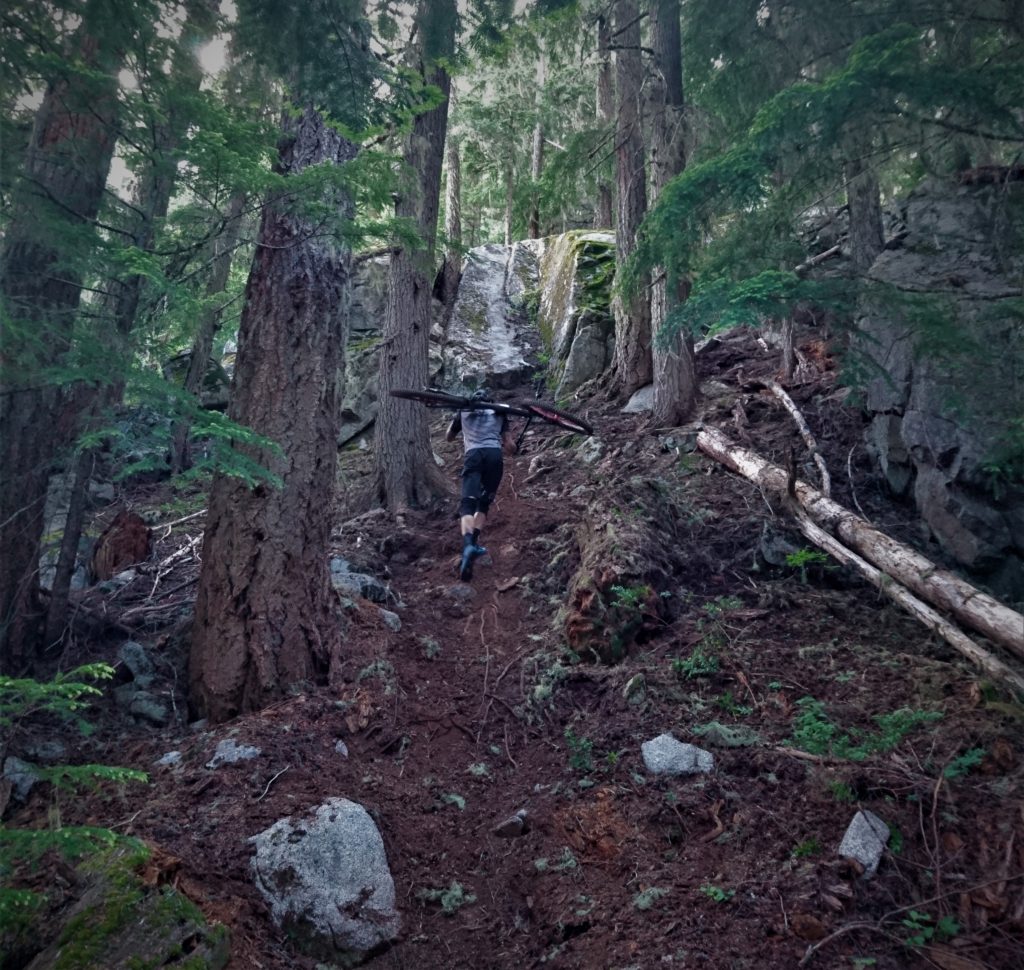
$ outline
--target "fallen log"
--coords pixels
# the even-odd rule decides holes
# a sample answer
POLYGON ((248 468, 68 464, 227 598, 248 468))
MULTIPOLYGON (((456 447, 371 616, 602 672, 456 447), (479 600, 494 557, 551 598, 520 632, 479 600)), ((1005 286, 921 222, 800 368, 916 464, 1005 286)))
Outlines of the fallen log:
MULTIPOLYGON (((870 562, 933 606, 949 612, 961 622, 1024 659, 1024 617, 950 572, 941 569, 920 553, 888 536, 802 481, 795 482, 795 498, 817 524, 836 536, 870 562)), ((756 454, 737 445, 716 428, 706 427, 697 436, 697 446, 704 452, 734 471, 762 487, 783 494, 787 491, 788 477, 785 470, 766 461, 756 454)))
POLYGON ((814 522, 803 509, 795 509, 794 515, 804 535, 839 561, 858 570, 870 583, 901 606, 922 623, 991 677, 1024 696, 1024 678, 988 651, 981 647, 932 608, 890 577, 850 550, 814 522))

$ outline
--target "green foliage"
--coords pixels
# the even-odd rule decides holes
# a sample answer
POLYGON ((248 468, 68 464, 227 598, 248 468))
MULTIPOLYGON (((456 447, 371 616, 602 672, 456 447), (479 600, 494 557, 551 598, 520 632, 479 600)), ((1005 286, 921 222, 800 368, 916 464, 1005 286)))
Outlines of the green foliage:
POLYGON ((806 858, 816 855, 821 852, 821 846, 819 841, 815 838, 811 838, 798 843, 791 852, 791 856, 795 859, 806 858))
POLYGON ((700 892, 715 902, 721 904, 730 901, 735 895, 735 890, 731 889, 723 889, 715 885, 705 883, 700 888, 700 892))
POLYGON ((614 608, 630 611, 641 611, 652 592, 648 585, 638 585, 627 587, 619 585, 611 585, 610 592, 614 594, 610 605, 614 608))
POLYGON ((568 847, 563 847, 562 853, 557 861, 553 863, 546 857, 535 859, 534 864, 535 869, 539 872, 555 871, 556 872, 570 872, 576 870, 579 866, 578 861, 568 847))
POLYGON ((983 748, 972 748, 951 761, 943 770, 943 777, 950 780, 964 777, 981 764, 986 752, 983 748))
MULTIPOLYGON (((54 851, 72 862, 116 846, 125 846, 136 854, 146 852, 141 843, 118 835, 108 829, 92 826, 60 826, 59 821, 53 829, 9 828, 0 823, 0 912, 0 925, 15 928, 26 925, 43 900, 35 893, 9 886, 12 875, 37 862, 47 852, 54 851)), ((86 734, 90 728, 82 713, 101 691, 89 682, 110 679, 114 669, 102 662, 80 666, 44 682, 23 678, 0 677, 0 726, 3 730, 2 760, 11 738, 25 720, 34 716, 46 714, 74 724, 86 734)), ((145 782, 148 778, 142 771, 87 763, 86 765, 32 766, 38 780, 50 782, 56 799, 59 793, 87 788, 96 789, 105 783, 145 782)), ((55 811, 52 818, 59 819, 59 811, 55 811)))
POLYGON ((835 801, 841 804, 851 804, 857 801, 856 795, 851 787, 847 783, 836 780, 829 782, 828 787, 835 801))
POLYGON ((799 569, 802 583, 806 585, 808 581, 808 567, 812 565, 826 566, 829 562, 829 557, 820 551, 802 548, 794 552, 787 554, 785 558, 786 564, 792 568, 799 569))
POLYGON ((426 903, 439 902, 445 915, 452 916, 462 907, 476 902, 476 895, 465 891, 462 885, 457 881, 453 880, 448 887, 443 889, 427 888, 420 889, 417 893, 417 898, 426 903))
POLYGON ((652 886, 641 891, 633 897, 633 902, 634 908, 640 911, 646 911, 652 908, 657 901, 669 894, 670 890, 654 886, 652 886))
POLYGON ((708 676, 718 672, 719 668, 719 662, 717 656, 707 653, 697 646, 691 652, 687 658, 674 658, 671 663, 671 669, 676 675, 691 679, 704 676, 708 676))
POLYGON ((901 925, 905 928, 906 932, 904 939, 906 944, 911 947, 921 948, 933 942, 940 942, 954 938, 961 930, 960 924, 954 919, 948 915, 942 916, 937 920, 928 913, 912 909, 901 921, 901 925))
POLYGON ((90 732, 90 725, 80 714, 101 692, 91 681, 110 680, 115 670, 106 663, 94 663, 81 666, 66 672, 56 674, 51 681, 41 682, 29 678, 19 679, 0 676, 0 729, 11 733, 21 720, 33 714, 49 713, 74 723, 83 734, 90 732))
POLYGON ((827 717, 824 705, 813 697, 805 696, 796 702, 801 711, 794 720, 793 735, 789 743, 809 753, 861 761, 873 755, 887 752, 893 749, 910 733, 919 726, 942 719, 940 713, 904 708, 885 714, 876 715, 872 718, 878 726, 878 732, 872 735, 853 729, 847 733, 827 717))
POLYGON ((569 752, 569 764, 574 770, 587 775, 593 771, 593 741, 586 737, 577 736, 570 727, 566 727, 564 735, 569 752))

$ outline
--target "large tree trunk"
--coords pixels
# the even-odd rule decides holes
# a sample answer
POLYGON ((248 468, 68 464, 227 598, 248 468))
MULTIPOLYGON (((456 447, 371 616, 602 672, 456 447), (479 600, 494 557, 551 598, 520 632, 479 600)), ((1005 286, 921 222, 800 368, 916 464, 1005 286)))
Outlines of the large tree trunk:
MULTIPOLYGON (((654 51, 654 71, 649 79, 651 115, 650 124, 651 200, 653 205, 667 183, 685 169, 686 156, 679 0, 657 0, 652 7, 651 44, 654 51)), ((651 329, 654 336, 653 349, 654 393, 652 423, 655 427, 670 427, 683 423, 693 410, 697 393, 693 339, 689 333, 681 333, 669 339, 659 337, 659 332, 671 310, 687 297, 688 281, 670 282, 662 272, 651 290, 651 329)))
MULTIPOLYGON (((239 193, 232 197, 226 212, 223 231, 214 239, 210 273, 205 292, 207 301, 215 300, 226 290, 234 254, 241 230, 245 196, 239 193)), ((221 323, 222 308, 208 305, 201 317, 192 346, 184 386, 185 393, 199 396, 205 376, 208 372, 214 339, 221 323)), ((175 428, 172 447, 172 470, 177 474, 191 466, 189 443, 190 421, 182 419, 175 428)))
POLYGON ((847 193, 851 257, 855 268, 861 273, 866 273, 884 247, 884 234, 881 209, 879 183, 873 171, 858 158, 846 163, 847 193))
MULTIPOLYGON (((616 160, 618 214, 616 232, 618 264, 624 263, 635 250, 637 232, 646 211, 646 182, 641 106, 642 90, 641 34, 637 0, 615 0, 616 160)), ((614 387, 624 398, 652 381, 651 324, 647 290, 643 288, 639 293, 624 299, 620 297, 614 300, 615 322, 615 355, 613 365, 614 387)))
MULTIPOLYGON (((290 210, 284 191, 265 208, 246 292, 229 416, 278 443, 281 454, 262 448, 251 455, 281 478, 281 488, 262 483, 253 488, 240 479, 221 475, 215 478, 210 499, 190 661, 190 694, 196 709, 217 722, 262 707, 298 683, 323 680, 340 651, 341 637, 336 600, 329 581, 328 558, 337 462, 337 375, 342 362, 344 301, 351 270, 351 256, 307 219, 290 210)), ((309 106, 299 114, 285 112, 279 166, 286 177, 323 163, 339 165, 355 157, 357 150, 309 106)))
MULTIPOLYGON (((960 621, 1024 659, 1024 616, 1010 609, 953 574, 939 568, 924 556, 881 532, 802 481, 794 482, 794 497, 813 520, 833 533, 871 562, 936 607, 950 611, 960 621)), ((789 486, 788 475, 782 468, 772 465, 756 454, 738 446, 716 429, 708 427, 700 432, 696 441, 702 451, 764 488, 784 494, 789 486)))
POLYGON ((447 174, 445 193, 445 250, 441 273, 440 298, 445 308, 446 322, 454 303, 462 270, 461 181, 461 167, 458 141, 450 136, 446 139, 445 154, 445 167, 447 174))
POLYGON ((20 671, 34 654, 39 635, 38 564, 46 493, 51 464, 65 439, 58 431, 62 397, 45 372, 59 363, 68 349, 81 291, 81 262, 92 242, 88 235, 98 213, 114 148, 119 56, 103 48, 90 30, 90 6, 74 41, 79 57, 93 71, 88 78, 79 75, 52 81, 37 112, 21 178, 17 185, 0 256, 0 288, 4 313, 0 385, 0 670, 20 671))
MULTIPOLYGON (((612 63, 610 47, 611 41, 611 29, 607 16, 598 16, 598 64, 596 98, 596 114, 598 125, 604 128, 611 128, 614 118, 614 89, 612 63)), ((611 183, 600 177, 597 186, 597 203, 595 212, 594 229, 614 229, 613 191, 611 183)))
POLYGON ((442 36, 439 50, 421 53, 420 69, 425 81, 441 90, 445 99, 438 107, 417 116, 403 153, 406 169, 416 180, 396 204, 396 215, 414 221, 424 245, 415 252, 406 247, 391 257, 380 367, 379 390, 380 408, 376 424, 375 479, 377 496, 390 510, 397 511, 424 503, 447 491, 446 483, 432 457, 426 409, 416 403, 390 397, 391 388, 421 388, 428 385, 428 360, 434 249, 451 78, 439 61, 454 51, 455 0, 429 3, 422 0, 417 16, 421 19, 419 37, 424 37, 425 18, 439 18, 435 25, 444 30, 428 32, 434 37, 442 36))
POLYGON ((534 126, 531 157, 531 206, 528 223, 528 239, 540 239, 539 184, 542 172, 543 162, 543 145, 544 141, 542 124, 539 119, 534 126))

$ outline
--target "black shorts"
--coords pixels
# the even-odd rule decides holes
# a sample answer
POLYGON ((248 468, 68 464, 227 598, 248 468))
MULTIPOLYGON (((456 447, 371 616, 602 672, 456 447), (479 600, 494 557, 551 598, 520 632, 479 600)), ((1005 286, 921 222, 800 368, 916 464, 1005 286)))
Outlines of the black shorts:
POLYGON ((502 448, 475 448, 466 452, 462 475, 460 515, 472 515, 478 512, 486 513, 489 509, 501 480, 503 471, 503 461, 502 448))

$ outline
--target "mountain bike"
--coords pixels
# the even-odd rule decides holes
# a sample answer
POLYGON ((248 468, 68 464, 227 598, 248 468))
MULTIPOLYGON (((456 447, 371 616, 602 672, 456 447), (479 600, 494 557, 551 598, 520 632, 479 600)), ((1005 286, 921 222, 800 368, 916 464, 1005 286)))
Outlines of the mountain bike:
POLYGON ((517 451, 532 421, 540 420, 578 434, 591 435, 595 432, 590 423, 578 416, 541 401, 525 401, 509 403, 453 395, 435 388, 429 388, 424 390, 394 389, 390 392, 391 396, 420 403, 428 407, 455 411, 472 410, 490 410, 498 414, 523 417, 527 420, 516 442, 517 451))

